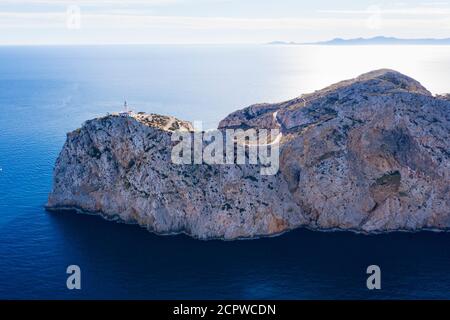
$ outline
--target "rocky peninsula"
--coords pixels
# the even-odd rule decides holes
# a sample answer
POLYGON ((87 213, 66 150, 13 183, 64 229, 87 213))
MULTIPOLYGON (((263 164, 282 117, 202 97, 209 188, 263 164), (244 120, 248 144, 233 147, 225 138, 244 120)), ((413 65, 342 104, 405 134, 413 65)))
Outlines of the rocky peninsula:
POLYGON ((140 113, 128 116, 110 115, 85 122, 81 128, 69 133, 55 166, 53 187, 46 208, 51 211, 70 210, 100 214, 106 218, 137 224, 159 234, 185 233, 196 238, 207 239, 215 238, 232 239, 273 235, 299 227, 315 229, 348 230, 367 233, 395 231, 446 230, 450 229, 450 100, 448 95, 434 96, 416 80, 392 70, 383 69, 371 72, 350 80, 343 81, 321 90, 282 103, 253 105, 233 113, 220 122, 219 130, 234 128, 279 129, 282 134, 279 144, 279 169, 276 175, 261 175, 258 165, 173 164, 171 160, 172 134, 177 130, 193 131, 191 123, 166 116, 140 113))

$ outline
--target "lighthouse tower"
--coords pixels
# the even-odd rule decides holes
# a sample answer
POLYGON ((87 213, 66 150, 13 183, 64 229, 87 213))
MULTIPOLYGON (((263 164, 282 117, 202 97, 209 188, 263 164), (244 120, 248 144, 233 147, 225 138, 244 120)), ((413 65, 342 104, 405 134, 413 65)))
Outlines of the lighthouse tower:
POLYGON ((127 101, 124 101, 124 108, 123 106, 124 110, 123 111, 119 113, 119 115, 124 117, 128 117, 132 115, 132 111, 130 110, 128 106, 127 101))

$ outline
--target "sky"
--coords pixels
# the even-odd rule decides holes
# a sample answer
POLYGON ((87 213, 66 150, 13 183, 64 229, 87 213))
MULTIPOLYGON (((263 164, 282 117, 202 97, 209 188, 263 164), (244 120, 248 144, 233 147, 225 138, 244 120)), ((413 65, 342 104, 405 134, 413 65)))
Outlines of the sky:
POLYGON ((338 37, 343 38, 368 37, 383 35, 405 38, 450 38, 450 2, 442 1, 390 1, 344 0, 340 1, 324 0, 132 0, 83 0, 79 1, 59 0, 0 0, 0 45, 34 45, 51 44, 62 45, 85 44, 128 44, 132 43, 171 44, 183 44, 264 43, 274 41, 284 41, 307 42, 327 40, 338 37))

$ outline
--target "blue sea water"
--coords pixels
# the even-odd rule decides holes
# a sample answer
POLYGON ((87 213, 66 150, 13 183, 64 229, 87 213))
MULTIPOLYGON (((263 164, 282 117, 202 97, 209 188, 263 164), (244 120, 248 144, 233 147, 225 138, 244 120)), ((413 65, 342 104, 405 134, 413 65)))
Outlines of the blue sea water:
POLYGON ((203 120, 206 127, 213 127, 228 113, 253 103, 282 101, 373 69, 389 67, 413 76, 435 93, 450 92, 450 47, 336 47, 262 46, 97 46, 75 47, 0 47, 0 299, 41 299, 119 298, 126 299, 231 299, 337 299, 450 298, 450 233, 396 233, 366 236, 345 232, 319 232, 296 230, 277 237, 240 241, 198 241, 185 236, 156 236, 136 226, 109 222, 95 216, 45 212, 43 207, 51 187, 53 165, 65 139, 66 132, 76 129, 87 119, 120 109, 125 98, 135 110, 174 115, 185 120, 203 120), (380 265, 382 273, 382 290, 370 291, 366 288, 366 267, 373 264, 380 265), (72 264, 80 265, 82 273, 82 290, 66 289, 66 267, 72 264))

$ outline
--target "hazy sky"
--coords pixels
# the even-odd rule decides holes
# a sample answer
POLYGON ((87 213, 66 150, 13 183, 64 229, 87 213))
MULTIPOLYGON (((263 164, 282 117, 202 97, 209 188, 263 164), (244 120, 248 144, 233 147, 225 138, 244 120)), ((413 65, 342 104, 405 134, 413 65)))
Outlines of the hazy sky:
POLYGON ((135 43, 262 43, 277 40, 304 42, 322 40, 338 37, 349 38, 382 35, 408 38, 429 37, 439 38, 450 37, 450 2, 441 1, 404 1, 392 2, 357 0, 351 1, 311 0, 307 1, 291 0, 102 0, 91 1, 44 0, 0 0, 0 44, 72 44, 135 43))

